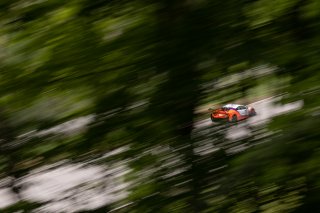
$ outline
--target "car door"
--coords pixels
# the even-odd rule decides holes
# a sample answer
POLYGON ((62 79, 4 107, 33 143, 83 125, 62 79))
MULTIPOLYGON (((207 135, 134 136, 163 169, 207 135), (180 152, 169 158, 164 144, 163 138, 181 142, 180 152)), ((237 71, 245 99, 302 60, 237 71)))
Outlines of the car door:
POLYGON ((239 106, 238 105, 237 110, 241 116, 241 117, 245 117, 249 115, 247 107, 243 106, 239 106))

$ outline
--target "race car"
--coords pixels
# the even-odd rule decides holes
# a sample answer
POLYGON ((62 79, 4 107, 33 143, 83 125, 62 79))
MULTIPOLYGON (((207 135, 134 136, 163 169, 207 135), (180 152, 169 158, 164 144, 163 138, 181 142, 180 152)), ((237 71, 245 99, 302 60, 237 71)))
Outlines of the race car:
POLYGON ((257 114, 254 108, 250 106, 235 104, 227 104, 218 109, 209 109, 211 112, 211 120, 214 122, 224 121, 229 122, 235 122, 246 119, 257 114))

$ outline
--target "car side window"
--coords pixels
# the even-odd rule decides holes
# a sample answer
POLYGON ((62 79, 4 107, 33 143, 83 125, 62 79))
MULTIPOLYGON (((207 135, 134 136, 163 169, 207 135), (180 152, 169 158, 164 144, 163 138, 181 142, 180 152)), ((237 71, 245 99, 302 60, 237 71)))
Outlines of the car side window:
POLYGON ((247 109, 243 106, 239 106, 238 105, 237 110, 240 110, 247 109))

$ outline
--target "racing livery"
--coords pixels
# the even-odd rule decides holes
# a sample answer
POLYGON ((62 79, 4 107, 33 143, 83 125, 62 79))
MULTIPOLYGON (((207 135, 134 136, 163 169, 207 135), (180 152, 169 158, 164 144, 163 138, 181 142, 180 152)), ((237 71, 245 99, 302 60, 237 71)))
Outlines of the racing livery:
POLYGON ((210 109, 208 109, 212 111, 211 114, 211 119, 213 122, 220 121, 234 122, 246 119, 249 117, 256 115, 255 109, 252 107, 244 105, 234 104, 227 104, 220 108, 214 110, 210 109))

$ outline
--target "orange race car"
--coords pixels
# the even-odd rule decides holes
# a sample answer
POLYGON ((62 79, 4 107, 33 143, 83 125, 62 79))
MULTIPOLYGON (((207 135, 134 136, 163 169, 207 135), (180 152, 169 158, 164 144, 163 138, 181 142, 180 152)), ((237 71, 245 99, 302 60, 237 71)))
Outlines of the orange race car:
POLYGON ((249 106, 249 107, 245 105, 232 104, 228 104, 218 109, 208 109, 213 112, 211 112, 211 120, 214 122, 224 121, 229 122, 235 122, 241 120, 247 119, 249 117, 256 115, 256 112, 254 108, 249 106))

